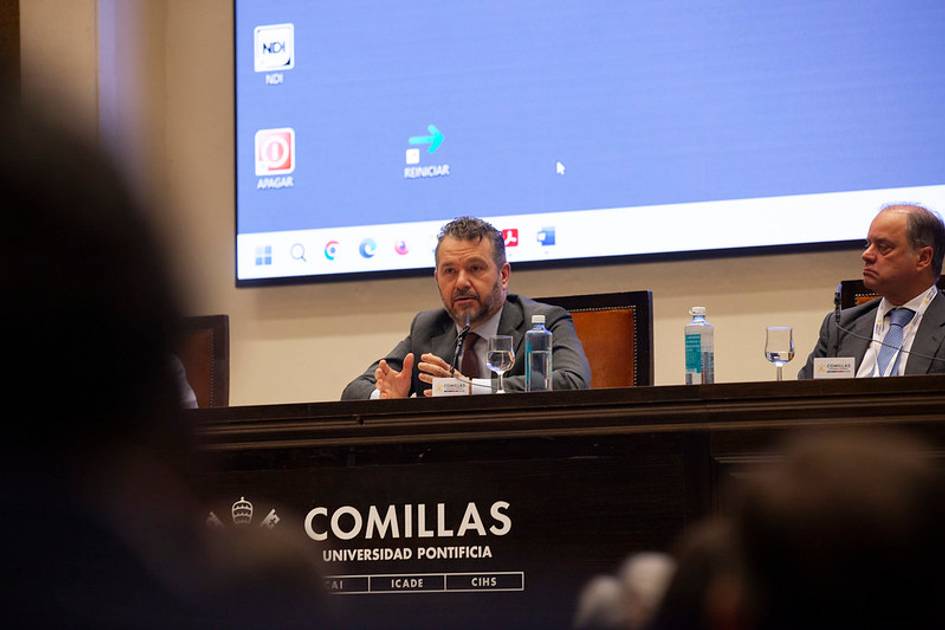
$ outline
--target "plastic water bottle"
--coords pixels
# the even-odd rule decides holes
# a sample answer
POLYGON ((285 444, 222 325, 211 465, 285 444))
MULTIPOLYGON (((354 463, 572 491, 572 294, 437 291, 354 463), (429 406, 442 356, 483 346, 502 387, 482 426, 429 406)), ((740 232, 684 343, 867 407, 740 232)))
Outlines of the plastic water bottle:
POLYGON ((526 332, 525 339, 525 391, 552 391, 552 333, 545 328, 545 315, 532 315, 532 322, 533 327, 526 332))
POLYGON ((705 319, 706 308, 701 306, 693 306, 689 311, 692 318, 685 328, 685 381, 687 385, 696 384, 709 384, 714 383, 714 327, 705 319))

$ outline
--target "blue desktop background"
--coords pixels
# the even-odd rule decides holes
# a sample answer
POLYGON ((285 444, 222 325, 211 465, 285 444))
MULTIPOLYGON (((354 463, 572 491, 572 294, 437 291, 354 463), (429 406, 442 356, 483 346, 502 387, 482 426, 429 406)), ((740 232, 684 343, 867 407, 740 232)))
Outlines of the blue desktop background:
POLYGON ((235 0, 237 229, 241 233, 442 219, 464 214, 493 216, 937 184, 945 183, 945 44, 945 1, 684 1, 471 0, 462 2, 304 1, 235 0), (259 128, 294 127, 297 145, 293 188, 257 191, 252 139, 259 128), (253 27, 285 22, 295 26, 295 68, 284 72, 284 84, 267 86, 253 64, 253 27), (450 164, 449 177, 404 179, 405 156, 409 136, 424 135, 432 122, 446 137, 436 154, 422 152, 421 165, 450 164), (566 176, 554 172, 558 161, 566 166, 566 176))

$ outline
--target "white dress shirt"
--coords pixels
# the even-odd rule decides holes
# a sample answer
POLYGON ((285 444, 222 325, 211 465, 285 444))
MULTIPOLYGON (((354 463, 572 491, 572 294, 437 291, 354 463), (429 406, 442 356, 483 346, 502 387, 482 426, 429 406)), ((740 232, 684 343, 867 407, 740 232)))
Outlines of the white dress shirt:
MULTIPOLYGON (((471 349, 476 353, 480 370, 479 374, 464 375, 470 378, 491 378, 491 373, 487 366, 489 338, 496 335, 504 306, 500 310, 487 320, 479 325, 469 330, 479 336, 472 348, 468 345, 464 345, 463 354, 471 349)), ((462 365, 461 357, 456 365, 462 365)), ((457 332, 461 331, 461 327, 457 327, 457 332)))
POLYGON ((894 305, 885 298, 882 299, 876 311, 872 340, 864 356, 861 364, 856 374, 857 378, 866 377, 885 376, 889 374, 879 375, 877 361, 878 354, 890 326, 889 320, 886 316, 890 311, 896 308, 906 308, 916 312, 911 320, 903 329, 903 341, 899 350, 890 359, 888 370, 891 370, 899 353, 906 354, 899 362, 896 375, 901 376, 904 372, 908 359, 908 355, 923 316, 929 305, 938 293, 938 288, 934 284, 929 288, 901 306, 894 305))

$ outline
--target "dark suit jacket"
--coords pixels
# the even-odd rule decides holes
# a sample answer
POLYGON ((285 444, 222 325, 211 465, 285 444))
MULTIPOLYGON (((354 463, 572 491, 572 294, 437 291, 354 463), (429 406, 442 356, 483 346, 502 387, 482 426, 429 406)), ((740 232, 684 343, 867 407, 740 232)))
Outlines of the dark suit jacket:
MULTIPOLYGON (((834 313, 827 314, 822 324, 817 344, 798 374, 798 379, 811 379, 813 374, 813 362, 815 357, 855 357, 855 370, 858 370, 872 338, 876 312, 881 300, 878 299, 841 311, 840 326, 850 332, 838 329, 834 313)), ((945 302, 945 297, 940 292, 929 305, 920 324, 905 365, 904 375, 935 373, 945 373, 945 302)))
MULTIPOLYGON (((506 391, 524 391, 524 336, 531 323, 532 316, 538 314, 545 315, 547 328, 553 333, 553 390, 589 389, 591 382, 591 371, 569 313, 560 307, 541 303, 509 293, 499 322, 497 334, 512 335, 515 352, 515 364, 503 379, 506 391)), ((384 358, 392 368, 399 371, 407 354, 413 352, 415 357, 410 393, 421 396, 428 385, 420 381, 417 366, 421 353, 432 353, 448 361, 452 360, 457 334, 455 324, 445 309, 420 312, 412 322, 410 333, 384 358)), ((342 395, 342 400, 368 399, 375 387, 374 373, 379 364, 379 359, 361 375, 347 385, 342 395)))

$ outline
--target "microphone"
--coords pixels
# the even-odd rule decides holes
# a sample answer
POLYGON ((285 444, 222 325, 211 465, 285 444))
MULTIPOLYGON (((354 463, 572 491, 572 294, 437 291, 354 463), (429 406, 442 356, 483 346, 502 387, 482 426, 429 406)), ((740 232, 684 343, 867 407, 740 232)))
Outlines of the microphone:
POLYGON ((457 336, 454 352, 449 371, 450 376, 473 387, 478 387, 491 390, 491 385, 483 385, 479 383, 475 383, 472 378, 461 374, 457 374, 456 370, 458 362, 463 350, 465 340, 470 331, 471 325, 471 317, 468 311, 465 314, 465 322, 463 327, 459 332, 457 336))
MULTIPOLYGON (((834 310, 837 329, 855 338, 888 347, 898 351, 906 355, 914 355, 921 358, 927 359, 933 362, 945 362, 945 357, 938 357, 926 355, 921 353, 903 349, 902 346, 895 346, 858 333, 841 325, 840 290, 842 286, 838 284, 835 292, 834 301, 834 310)), ((834 356, 839 356, 840 333, 838 332, 834 346, 834 356)))
POLYGON ((834 299, 834 310, 835 322, 838 329, 835 342, 834 353, 836 357, 839 353, 839 349, 840 337, 839 330, 843 330, 840 324, 841 320, 841 295, 842 283, 838 283, 835 290, 834 299))
POLYGON ((470 315, 467 310, 465 317, 465 323, 463 327, 457 335, 456 344, 454 350, 454 354, 450 366, 449 372, 451 376, 455 376, 456 367, 460 356, 462 352, 465 339, 469 332, 471 324, 470 319, 470 315))
POLYGON ((834 309, 835 319, 838 326, 839 326, 841 317, 841 295, 842 283, 838 283, 835 290, 834 299, 834 309))
MULTIPOLYGON (((856 338, 887 347, 891 348, 900 352, 905 355, 914 355, 921 358, 927 359, 933 362, 945 362, 945 357, 936 357, 905 349, 901 347, 886 343, 881 340, 876 340, 871 337, 867 337, 847 328, 837 325, 839 330, 856 338)), ((838 339, 834 355, 839 356, 839 337, 838 339)))

